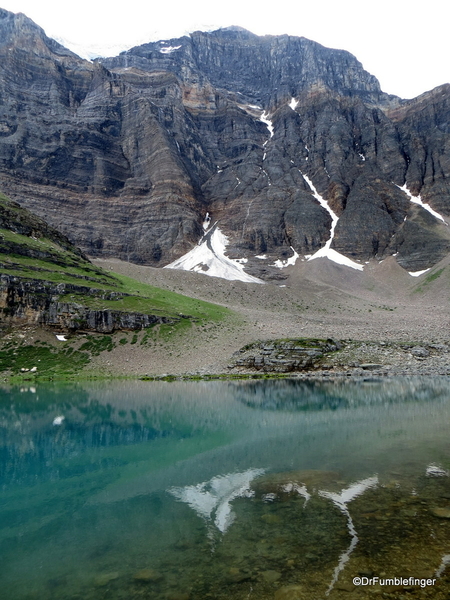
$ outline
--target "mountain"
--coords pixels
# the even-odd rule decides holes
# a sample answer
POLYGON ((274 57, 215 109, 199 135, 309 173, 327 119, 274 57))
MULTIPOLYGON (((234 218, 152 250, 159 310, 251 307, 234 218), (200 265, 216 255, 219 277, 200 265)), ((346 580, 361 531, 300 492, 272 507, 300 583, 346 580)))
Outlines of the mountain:
POLYGON ((349 52, 328 49, 312 41, 290 36, 258 36, 236 27, 138 46, 116 57, 85 61, 49 38, 26 16, 0 10, 0 189, 48 221, 91 257, 110 257, 159 267, 168 266, 250 280, 265 280, 284 277, 282 268, 297 261, 324 257, 361 270, 367 261, 394 256, 399 265, 411 273, 428 269, 450 252, 450 85, 446 84, 409 101, 382 93, 378 82, 349 52))

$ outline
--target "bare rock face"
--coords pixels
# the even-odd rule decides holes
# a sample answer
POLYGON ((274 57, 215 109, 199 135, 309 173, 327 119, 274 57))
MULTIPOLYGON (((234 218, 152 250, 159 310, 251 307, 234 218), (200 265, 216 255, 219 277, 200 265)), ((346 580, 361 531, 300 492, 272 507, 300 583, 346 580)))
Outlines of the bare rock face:
MULTIPOLYGON (((28 279, 0 274, 0 324, 15 325, 34 324, 71 332, 80 331, 94 331, 100 333, 111 333, 118 330, 139 330, 163 323, 174 323, 175 319, 156 315, 107 309, 96 310, 74 302, 59 302, 59 296, 71 292, 100 297, 101 290, 80 286, 64 284, 52 284, 51 282, 28 279)), ((104 294, 106 300, 111 294, 104 294)), ((116 294, 116 298, 122 295, 116 294)))
POLYGON ((450 85, 444 85, 413 100, 404 101, 381 92, 379 84, 350 53, 325 48, 307 39, 288 36, 256 36, 237 27, 209 33, 198 32, 175 40, 145 44, 111 58, 86 62, 45 36, 44 32, 26 17, 0 10, 0 173, 2 190, 53 224, 90 255, 118 258, 162 267, 187 252, 199 241, 206 212, 228 237, 227 254, 232 258, 247 258, 246 269, 258 277, 273 277, 273 261, 297 254, 313 254, 329 240, 332 217, 316 198, 319 194, 338 218, 331 247, 352 259, 363 261, 395 254, 402 267, 415 271, 430 267, 450 251, 450 235, 445 223, 417 203, 418 198, 445 218, 450 216, 450 85))

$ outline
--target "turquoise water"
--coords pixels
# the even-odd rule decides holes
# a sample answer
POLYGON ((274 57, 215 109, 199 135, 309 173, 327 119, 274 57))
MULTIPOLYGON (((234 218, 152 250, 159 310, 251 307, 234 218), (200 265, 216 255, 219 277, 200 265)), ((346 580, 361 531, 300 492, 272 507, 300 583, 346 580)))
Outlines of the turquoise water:
POLYGON ((0 388, 0 558, 0 597, 10 600, 121 599, 147 598, 166 600, 239 599, 312 600, 330 598, 368 597, 387 590, 392 598, 415 597, 447 598, 450 587, 450 451, 449 437, 450 391, 448 378, 420 378, 351 382, 249 381, 237 382, 121 382, 0 388), (374 586, 353 591, 352 579, 360 573, 383 577, 436 577, 433 588, 391 589, 374 586))

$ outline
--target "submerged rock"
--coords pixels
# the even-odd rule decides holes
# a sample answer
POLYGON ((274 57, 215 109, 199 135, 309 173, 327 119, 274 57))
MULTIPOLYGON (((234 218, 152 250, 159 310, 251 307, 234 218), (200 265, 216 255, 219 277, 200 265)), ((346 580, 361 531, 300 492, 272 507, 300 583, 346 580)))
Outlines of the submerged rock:
POLYGON ((259 494, 266 494, 270 493, 277 494, 281 493, 288 494, 293 493, 297 495, 298 493, 295 488, 286 488, 290 484, 294 484, 298 486, 306 486, 310 488, 326 487, 327 489, 334 486, 339 485, 340 479, 339 473, 331 471, 309 470, 301 470, 297 471, 268 474, 258 478, 252 483, 252 488, 259 494))
POLYGON ((304 594, 304 590, 302 586, 298 585, 290 585, 288 586, 284 586, 277 591, 274 596, 274 600, 305 600, 306 596, 304 594))
POLYGON ((450 507, 438 507, 430 509, 430 513, 439 518, 446 519, 450 519, 450 507))
POLYGON ((94 579, 94 585, 97 587, 102 587, 107 586, 110 582, 115 580, 119 578, 119 573, 117 572, 111 572, 109 573, 104 573, 98 576, 94 579))
POLYGON ((155 570, 150 568, 146 568, 134 573, 133 580, 145 583, 155 583, 160 581, 163 579, 163 575, 155 570))
POLYGON ((273 570, 268 570, 266 571, 261 572, 261 577, 268 583, 274 583, 280 579, 282 574, 278 572, 273 570))

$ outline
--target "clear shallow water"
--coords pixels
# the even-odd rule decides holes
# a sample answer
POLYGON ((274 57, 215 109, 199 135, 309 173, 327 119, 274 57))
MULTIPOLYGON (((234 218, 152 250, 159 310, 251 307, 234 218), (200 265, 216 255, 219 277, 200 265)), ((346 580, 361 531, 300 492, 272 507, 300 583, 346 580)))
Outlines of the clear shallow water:
MULTIPOLYGON (((450 586, 450 446, 449 441, 450 391, 448 378, 420 378, 356 382, 245 381, 241 382, 132 382, 12 388, 0 388, 0 588, 7 599, 122 599, 145 598, 171 600, 244 599, 307 600, 350 597, 352 577, 362 573, 390 577, 439 577, 434 588, 408 590, 408 597, 448 597, 450 586)), ((354 591, 358 598, 371 597, 376 585, 354 591)), ((395 599, 406 591, 385 588, 395 599)))

